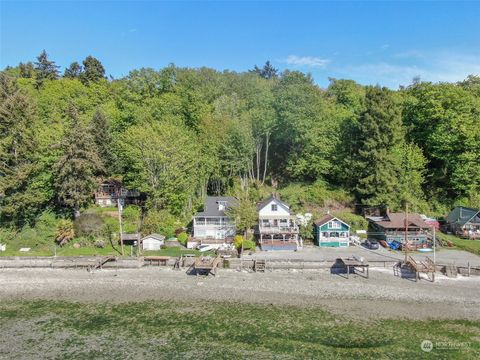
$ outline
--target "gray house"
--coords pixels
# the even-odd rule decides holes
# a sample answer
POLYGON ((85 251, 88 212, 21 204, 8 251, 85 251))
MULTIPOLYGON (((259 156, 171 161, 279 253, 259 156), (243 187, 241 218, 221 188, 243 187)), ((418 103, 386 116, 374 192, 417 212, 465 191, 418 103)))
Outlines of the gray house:
POLYGON ((471 239, 480 239, 480 210, 461 206, 457 206, 448 215, 446 219, 446 223, 449 230, 456 235, 466 238, 471 239))
POLYGON ((204 209, 196 214, 193 219, 193 236, 195 240, 222 240, 231 239, 235 236, 236 230, 235 225, 233 220, 229 218, 226 214, 227 209, 236 204, 236 199, 232 197, 219 197, 209 196, 205 198, 204 209))

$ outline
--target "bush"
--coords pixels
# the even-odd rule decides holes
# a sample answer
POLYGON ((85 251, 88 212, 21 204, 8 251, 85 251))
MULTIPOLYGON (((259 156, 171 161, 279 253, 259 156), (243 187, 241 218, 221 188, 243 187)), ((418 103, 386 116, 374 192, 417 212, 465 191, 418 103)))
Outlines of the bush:
POLYGON ((236 249, 241 249, 244 241, 244 237, 241 235, 237 235, 234 237, 234 241, 233 243, 236 249))
POLYGON ((246 241, 242 235, 237 235, 234 237, 234 241, 233 243, 236 249, 240 251, 242 248, 242 243, 243 245, 243 249, 246 250, 255 250, 256 248, 256 244, 254 240, 252 239, 247 239, 246 241))
POLYGON ((244 250, 255 250, 256 248, 256 243, 252 240, 246 240, 243 242, 243 246, 244 250))
POLYGON ((55 239, 57 243, 61 246, 65 245, 67 243, 73 239, 75 235, 74 228, 74 226, 71 220, 65 219, 63 219, 58 222, 57 227, 55 239))
POLYGON ((38 242, 44 244, 49 243, 53 243, 55 238, 58 221, 54 213, 45 210, 37 220, 35 224, 35 228, 36 234, 38 238, 38 242))
POLYGON ((144 236, 154 233, 159 233, 164 235, 168 238, 175 236, 175 230, 181 226, 178 220, 166 210, 157 211, 158 210, 153 210, 149 210, 145 217, 143 222, 141 231, 144 236))
POLYGON ((187 246, 188 234, 184 232, 178 234, 177 238, 178 242, 184 246, 187 246))
POLYGON ((77 218, 74 223, 74 230, 76 236, 97 236, 101 235, 104 225, 103 219, 98 215, 94 213, 84 213, 77 218))
POLYGON ((136 233, 138 230, 140 222, 141 214, 141 210, 139 206, 135 205, 129 205, 124 208, 124 209, 122 213, 122 217, 124 230, 125 233, 136 233))

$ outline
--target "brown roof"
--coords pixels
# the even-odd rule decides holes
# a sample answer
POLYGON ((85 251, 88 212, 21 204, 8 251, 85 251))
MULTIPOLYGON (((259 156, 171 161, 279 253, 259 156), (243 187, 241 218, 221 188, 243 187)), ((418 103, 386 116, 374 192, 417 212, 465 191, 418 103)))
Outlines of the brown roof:
MULTIPOLYGON (((389 213, 385 220, 375 222, 379 225, 384 228, 403 228, 406 226, 405 221, 405 213, 389 213)), ((413 213, 408 215, 408 225, 411 227, 416 227, 425 229, 430 227, 421 217, 419 214, 413 213)))
POLYGON ((330 214, 328 214, 319 219, 314 222, 315 224, 315 225, 319 226, 324 224, 329 221, 335 218, 335 217, 330 214))

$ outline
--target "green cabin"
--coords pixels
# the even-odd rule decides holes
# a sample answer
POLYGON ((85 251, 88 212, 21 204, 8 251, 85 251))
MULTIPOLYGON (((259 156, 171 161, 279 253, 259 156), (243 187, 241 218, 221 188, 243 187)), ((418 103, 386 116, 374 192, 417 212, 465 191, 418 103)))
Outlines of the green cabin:
POLYGON ((314 232, 315 242, 317 246, 324 247, 349 247, 350 227, 348 224, 341 220, 329 214, 328 214, 320 219, 314 222, 314 232))

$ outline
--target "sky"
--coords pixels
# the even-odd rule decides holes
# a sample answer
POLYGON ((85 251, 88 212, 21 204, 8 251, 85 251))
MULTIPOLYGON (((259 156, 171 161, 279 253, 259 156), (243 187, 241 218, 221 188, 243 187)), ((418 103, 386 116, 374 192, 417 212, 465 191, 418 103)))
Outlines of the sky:
POLYGON ((254 2, 212 1, 208 2, 124 1, 81 2, 77 1, 40 1, 28 2, 0 0, 0 68, 33 60, 44 49, 62 69, 74 61, 80 62, 88 55, 95 56, 104 64, 107 74, 117 78, 127 75, 130 70, 143 67, 161 68, 171 63, 181 67, 209 67, 221 70, 245 71, 268 60, 279 70, 288 69, 311 73, 316 83, 323 87, 328 86, 329 77, 353 79, 363 84, 381 85, 393 88, 410 84, 414 76, 426 81, 460 81, 470 74, 480 74, 480 2, 385 1, 367 2, 286 2, 262 1, 254 2))

